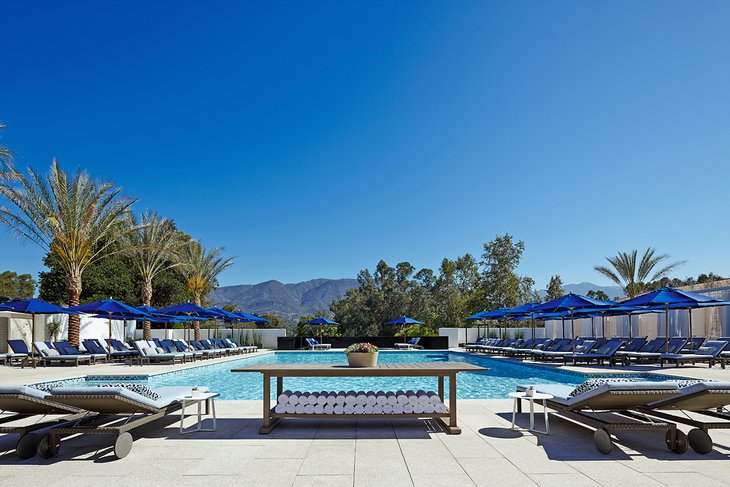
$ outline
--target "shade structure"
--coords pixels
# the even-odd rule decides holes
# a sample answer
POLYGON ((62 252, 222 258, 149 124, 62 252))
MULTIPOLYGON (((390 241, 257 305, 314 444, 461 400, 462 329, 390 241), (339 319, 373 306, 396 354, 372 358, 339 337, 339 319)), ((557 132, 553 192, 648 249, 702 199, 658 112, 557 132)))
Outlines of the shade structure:
POLYGON ((644 307, 650 309, 659 309, 665 311, 665 351, 669 354, 669 309, 688 309, 700 307, 717 306, 723 306, 725 302, 700 294, 681 290, 669 287, 662 287, 660 289, 646 293, 629 300, 622 303, 623 306, 627 306, 644 307))
MULTIPOLYGON (((589 308, 607 308, 616 305, 616 302, 609 301, 597 300, 573 293, 569 293, 565 295, 554 299, 533 308, 535 312, 541 311, 550 313, 559 312, 570 312, 572 336, 575 339, 574 322, 574 311, 589 308)), ((572 351, 575 352, 575 340, 572 340, 572 351)))
MULTIPOLYGON (((487 311, 483 311, 470 316, 466 318, 466 321, 495 320, 503 319, 506 315, 504 313, 512 308, 500 308, 495 310, 487 311)), ((487 336, 489 333, 489 327, 487 324, 487 336)))
MULTIPOLYGON (((143 311, 127 305, 119 301, 110 298, 69 308, 71 310, 91 314, 108 316, 108 320, 109 334, 108 338, 112 339, 112 327, 111 323, 114 315, 123 319, 147 318, 151 315, 143 311)), ((110 354, 112 350, 111 344, 108 342, 108 353, 110 354)))
POLYGON ((529 302, 522 305, 511 308, 505 311, 504 314, 507 317, 518 320, 523 319, 531 319, 532 338, 535 339, 535 331, 534 320, 536 312, 533 310, 540 305, 540 303, 534 302, 529 302))
POLYGON ((310 325, 316 325, 320 326, 320 342, 324 341, 323 340, 323 331, 326 326, 336 326, 340 324, 336 322, 323 317, 317 317, 304 323, 310 325))
POLYGON ((170 315, 181 316, 187 316, 186 339, 189 343, 189 330, 188 330, 192 316, 211 319, 215 319, 220 316, 218 313, 212 312, 206 308, 197 305, 188 301, 187 302, 159 309, 156 312, 170 315))
POLYGON ((659 312, 660 311, 640 307, 619 305, 608 308, 585 308, 574 313, 574 318, 591 318, 600 316, 602 320, 602 336, 605 337, 605 316, 629 316, 629 336, 633 337, 631 318, 634 315, 659 312))
MULTIPOLYGON (((31 342, 35 341, 35 315, 40 314, 44 315, 53 314, 79 314, 79 312, 37 299, 31 298, 22 300, 3 303, 0 307, 0 311, 11 311, 31 315, 31 342)), ((34 369, 36 365, 35 355, 31 352, 31 359, 34 369)))
MULTIPOLYGON (((385 323, 387 325, 400 325, 402 330, 405 325, 419 324, 423 324, 425 323, 406 316, 402 316, 400 317, 385 323)), ((408 337, 404 337, 404 339, 408 337)))
POLYGON ((265 323, 267 323, 270 321, 268 319, 248 313, 240 311, 241 312, 235 312, 234 314, 244 319, 239 321, 241 322, 265 323))

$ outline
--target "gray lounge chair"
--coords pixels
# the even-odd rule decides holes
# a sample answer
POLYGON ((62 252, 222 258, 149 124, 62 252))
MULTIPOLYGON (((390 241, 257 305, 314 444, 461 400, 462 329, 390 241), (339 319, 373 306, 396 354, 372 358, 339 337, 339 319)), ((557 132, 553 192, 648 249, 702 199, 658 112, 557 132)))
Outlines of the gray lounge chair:
POLYGON ((401 349, 409 350, 411 349, 418 348, 422 349, 423 347, 417 344, 420 340, 420 337, 415 337, 404 343, 396 343, 394 344, 395 348, 400 350, 401 349))
POLYGON ((150 364, 157 363, 170 363, 168 364, 184 363, 185 355, 181 353, 172 353, 166 352, 160 353, 154 342, 142 340, 137 340, 132 343, 140 354, 137 358, 139 365, 146 363, 150 364))
POLYGON ((331 344, 321 344, 316 340, 312 338, 307 338, 305 339, 311 350, 327 350, 331 348, 331 344))
MULTIPOLYGON (((665 363, 674 363, 678 368, 680 364, 690 363, 694 364, 698 362, 707 362, 710 368, 714 365, 720 354, 728 345, 728 341, 714 340, 706 342, 703 346, 695 350, 694 353, 686 353, 662 354, 660 357, 660 364, 663 368, 665 363)), ((724 369, 724 361, 719 360, 724 369)))
POLYGON ((41 436, 35 432, 54 426, 61 425, 84 416, 85 412, 75 407, 62 404, 49 400, 48 394, 36 388, 24 386, 0 386, 0 434, 19 434, 19 439, 15 448, 16 455, 24 460, 35 456, 41 436), (29 423, 25 420, 37 416, 41 417, 36 421, 29 423))
POLYGON ((159 387, 154 390, 160 397, 154 400, 123 387, 64 387, 52 389, 50 399, 56 402, 95 413, 95 416, 82 419, 71 425, 53 428, 39 441, 38 452, 41 457, 48 458, 55 456, 59 452, 62 436, 83 434, 112 435, 116 437, 113 450, 116 458, 125 458, 132 449, 133 439, 129 431, 180 409, 181 405, 180 397, 191 394, 191 387, 170 386, 172 387, 159 387))
MULTIPOLYGON (((554 399, 546 401, 547 405, 558 414, 574 421, 595 427, 594 442, 598 450, 604 454, 610 453, 613 447, 610 431, 622 429, 659 429, 666 430, 666 443, 669 449, 676 453, 685 453, 688 445, 686 435, 676 427, 676 423, 649 420, 637 411, 639 407, 675 396, 680 394, 677 384, 673 382, 662 382, 628 381, 626 382, 608 382, 588 391, 571 396, 574 387, 558 384, 534 385, 535 391, 552 395, 554 399)), ((520 384, 516 390, 525 391, 529 386, 520 384)), ((518 411, 521 412, 521 400, 518 404, 518 411)))
POLYGON ((85 363, 88 365, 92 365, 94 357, 86 354, 64 355, 54 348, 50 347, 44 342, 33 342, 33 346, 39 355, 39 360, 44 367, 49 363, 73 363, 77 368, 80 363, 85 363))
POLYGON ((730 382, 699 382, 680 389, 680 394, 648 404, 639 408, 643 412, 662 419, 693 426, 687 436, 690 447, 698 453, 707 454, 711 452, 713 447, 713 442, 708 433, 708 429, 730 429, 730 412, 728 408, 730 404, 730 382), (702 418, 709 418, 709 422, 702 418), (692 417, 687 412, 693 413, 692 417))

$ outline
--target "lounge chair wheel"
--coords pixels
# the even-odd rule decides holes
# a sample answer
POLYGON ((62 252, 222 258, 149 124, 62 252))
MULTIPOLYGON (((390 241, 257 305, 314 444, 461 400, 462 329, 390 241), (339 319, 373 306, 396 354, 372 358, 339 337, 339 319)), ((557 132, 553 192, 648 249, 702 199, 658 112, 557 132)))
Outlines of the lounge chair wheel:
MULTIPOLYGON (((42 458, 47 459, 51 458, 55 455, 51 453, 50 444, 51 439, 49 434, 45 434, 47 435, 42 436, 38 443, 37 450, 38 455, 42 458)), ((60 443, 56 447, 56 452, 58 452, 60 448, 60 443)))
POLYGON ((114 449, 114 453, 117 458, 121 459, 127 456, 130 452, 132 448, 133 442, 133 438, 131 434, 126 431, 118 436, 115 442, 114 449))
POLYGON ((594 434, 594 442, 597 448, 602 454, 607 455, 612 451, 613 445, 610 435, 608 431, 604 429, 597 429, 594 434))
POLYGON ((680 430, 676 430, 677 438, 676 444, 673 446, 670 439, 671 435, 671 429, 665 435, 667 447, 673 452, 679 454, 685 453, 688 448, 688 440, 686 434, 680 430))
POLYGON ((693 428, 688 434, 688 438, 689 446, 696 452, 700 454, 709 454, 712 450, 713 446, 713 442, 708 433, 698 428, 693 428))
POLYGON ((38 449, 38 445, 40 441, 39 435, 32 433, 28 433, 20 438, 16 446, 16 454, 19 458, 23 459, 27 459, 31 458, 36 455, 38 449))

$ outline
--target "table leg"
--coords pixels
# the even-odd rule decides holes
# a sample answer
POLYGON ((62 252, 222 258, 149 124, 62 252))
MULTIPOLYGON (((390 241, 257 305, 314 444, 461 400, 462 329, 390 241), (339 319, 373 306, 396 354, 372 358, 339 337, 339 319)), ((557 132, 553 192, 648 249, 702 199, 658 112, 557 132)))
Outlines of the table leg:
POLYGON ((512 425, 511 429, 515 431, 516 415, 517 406, 519 399, 515 398, 514 398, 513 402, 512 421, 512 425))
POLYGON ((534 430, 534 400, 531 399, 529 402, 530 404, 530 426, 529 428, 531 431, 534 430))
POLYGON ((456 373, 452 373, 449 377, 449 389, 450 393, 449 404, 449 408, 450 414, 449 423, 449 427, 458 429, 457 422, 457 394, 456 377, 456 373))
POLYGON ((439 397, 442 402, 445 402, 444 391, 444 376, 438 376, 438 393, 439 397))
POLYGON ((543 400, 544 417, 545 429, 545 434, 549 434, 549 420, 548 411, 546 405, 546 400, 543 400))
POLYGON ((281 376, 277 376, 276 379, 276 393, 277 401, 279 396, 283 393, 283 377, 281 376))
POLYGON ((183 434, 183 424, 185 415, 186 403, 185 399, 182 400, 181 413, 180 426, 179 430, 180 434, 183 434))
POLYGON ((197 401, 197 422, 196 431, 200 431, 202 427, 202 401, 197 401))

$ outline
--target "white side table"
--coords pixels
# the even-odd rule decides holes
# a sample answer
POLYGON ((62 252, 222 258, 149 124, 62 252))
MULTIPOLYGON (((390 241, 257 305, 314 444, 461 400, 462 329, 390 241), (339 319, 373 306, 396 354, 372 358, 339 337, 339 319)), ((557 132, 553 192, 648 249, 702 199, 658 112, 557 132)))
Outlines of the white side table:
POLYGON ((216 425, 215 398, 219 397, 220 393, 202 392, 194 397, 190 395, 178 397, 182 404, 181 411, 180 430, 180 434, 186 434, 204 431, 216 431, 216 425), (185 416, 185 412, 187 405, 197 404, 197 423, 195 428, 184 431, 183 423, 185 416), (202 425, 204 415, 208 415, 212 416, 212 428, 203 428, 202 425), (203 414, 202 409, 203 402, 206 406, 205 414, 203 414))
POLYGON ((553 399, 554 396, 542 393, 534 392, 532 396, 527 396, 525 392, 512 392, 507 395, 514 399, 512 417, 512 430, 516 429, 515 424, 516 413, 518 401, 523 400, 528 400, 530 404, 530 422, 529 431, 542 434, 549 434, 549 423, 548 410, 546 406, 546 400, 553 399), (545 431, 536 430, 534 424, 534 401, 540 401, 541 399, 544 412, 545 431))

